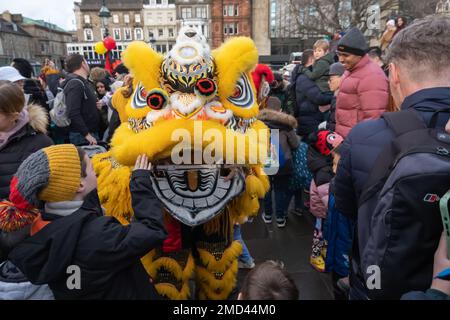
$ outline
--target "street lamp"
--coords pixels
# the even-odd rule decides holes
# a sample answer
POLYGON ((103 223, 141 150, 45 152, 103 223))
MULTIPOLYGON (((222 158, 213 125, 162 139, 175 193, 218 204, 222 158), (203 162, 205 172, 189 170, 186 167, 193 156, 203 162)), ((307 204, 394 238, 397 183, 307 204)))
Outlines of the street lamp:
POLYGON ((100 7, 99 15, 102 24, 102 28, 104 28, 105 32, 105 34, 101 36, 105 37, 109 36, 109 32, 107 27, 108 25, 108 19, 111 18, 111 14, 109 10, 106 6, 105 4, 105 0, 103 0, 103 3, 101 9, 100 7))

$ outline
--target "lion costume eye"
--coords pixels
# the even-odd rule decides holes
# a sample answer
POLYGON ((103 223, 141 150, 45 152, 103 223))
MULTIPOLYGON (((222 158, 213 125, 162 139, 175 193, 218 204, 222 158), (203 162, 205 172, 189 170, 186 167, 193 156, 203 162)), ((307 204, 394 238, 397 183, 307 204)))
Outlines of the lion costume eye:
POLYGON ((167 104, 168 98, 166 94, 161 90, 156 89, 149 92, 149 93, 147 97, 147 104, 151 109, 156 110, 160 110, 164 108, 167 104))
POLYGON ((199 79, 196 85, 196 89, 195 89, 198 94, 208 97, 215 95, 217 91, 217 87, 215 82, 211 79, 207 78, 201 78, 203 79, 199 79))
POLYGON ((241 108, 251 108, 254 104, 254 97, 251 85, 247 75, 243 73, 243 75, 238 81, 234 92, 232 96, 227 99, 234 105, 241 108))

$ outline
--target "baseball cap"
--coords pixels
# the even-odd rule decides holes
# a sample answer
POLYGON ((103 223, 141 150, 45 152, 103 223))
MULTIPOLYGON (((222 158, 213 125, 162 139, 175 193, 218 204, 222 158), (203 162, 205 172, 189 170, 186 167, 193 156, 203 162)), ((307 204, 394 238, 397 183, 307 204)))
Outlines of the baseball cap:
POLYGON ((16 82, 22 80, 26 80, 18 71, 18 70, 13 67, 9 66, 5 66, 7 67, 0 67, 0 80, 6 80, 12 82, 16 82))

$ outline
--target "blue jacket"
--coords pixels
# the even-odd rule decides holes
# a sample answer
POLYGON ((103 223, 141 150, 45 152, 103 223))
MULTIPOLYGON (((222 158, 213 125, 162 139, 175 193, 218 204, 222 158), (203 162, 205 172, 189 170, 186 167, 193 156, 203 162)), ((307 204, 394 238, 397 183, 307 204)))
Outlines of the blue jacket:
MULTIPOLYGON (((372 169, 380 153, 395 137, 394 133, 388 126, 384 119, 364 121, 354 127, 344 142, 341 152, 341 158, 335 179, 335 190, 336 208, 348 217, 354 220, 359 224, 364 223, 371 223, 368 221, 357 221, 358 201, 372 169)), ((401 110, 413 109, 421 116, 426 124, 429 125, 431 118, 435 111, 442 110, 450 107, 450 87, 441 87, 421 90, 411 95, 404 100, 401 110)), ((365 289, 361 278, 356 276, 351 275, 350 280, 352 288, 356 295, 352 298, 366 298, 365 289)), ((442 113, 438 115, 437 128, 444 128, 450 117, 450 113, 442 113)), ((358 236, 355 230, 355 240, 352 249, 352 255, 359 253, 357 241, 358 236)), ((352 262, 352 274, 357 274, 358 270, 357 266, 357 262, 352 262)))
POLYGON ((327 220, 326 218, 326 231, 324 235, 328 243, 327 250, 327 254, 325 263, 327 272, 334 272, 342 277, 347 277, 349 274, 349 259, 353 236, 354 224, 351 219, 343 215, 336 209, 335 202, 335 198, 331 190, 330 192, 329 197, 327 220))
POLYGON ((324 116, 317 107, 330 104, 333 96, 332 94, 326 94, 322 93, 318 86, 304 74, 299 74, 296 80, 296 110, 295 115, 298 122, 298 129, 297 131, 300 136, 306 136, 315 131, 320 123, 324 121, 324 116))

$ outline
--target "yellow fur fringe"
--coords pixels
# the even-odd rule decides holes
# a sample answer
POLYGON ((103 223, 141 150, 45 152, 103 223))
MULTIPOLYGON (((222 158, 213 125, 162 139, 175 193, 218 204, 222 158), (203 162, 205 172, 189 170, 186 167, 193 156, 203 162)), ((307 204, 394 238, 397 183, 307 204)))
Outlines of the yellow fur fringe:
POLYGON ((213 56, 216 63, 216 69, 219 80, 218 83, 218 93, 221 103, 227 108, 232 110, 237 115, 241 117, 248 118, 255 117, 258 113, 258 106, 256 100, 255 90, 250 73, 256 66, 258 62, 258 52, 255 44, 250 38, 244 37, 239 37, 228 40, 219 48, 213 51, 213 56), (237 82, 243 74, 247 74, 248 77, 252 85, 255 98, 255 105, 251 108, 238 108, 226 100, 234 93, 237 82))
POLYGON ((155 51, 147 44, 141 41, 136 41, 131 43, 123 53, 122 58, 123 62, 130 71, 133 77, 138 80, 143 84, 147 91, 149 91, 155 88, 160 88, 159 79, 161 65, 164 57, 155 51))
POLYGON ((179 292, 176 287, 168 283, 160 283, 155 286, 159 294, 167 297, 172 300, 185 300, 190 297, 189 282, 190 279, 193 275, 195 268, 195 264, 192 255, 189 255, 184 271, 176 260, 166 257, 161 257, 155 260, 156 250, 153 250, 142 258, 141 261, 148 274, 157 282, 157 274, 159 269, 163 267, 173 275, 178 281, 182 282, 182 288, 179 292))
POLYGON ((238 241, 234 241, 229 248, 226 249, 221 258, 218 262, 212 254, 207 251, 203 249, 198 249, 200 259, 201 263, 205 266, 207 270, 216 272, 223 273, 228 269, 233 261, 239 257, 242 253, 242 245, 238 241))
POLYGON ((223 277, 219 280, 212 274, 205 269, 201 267, 197 267, 196 271, 197 279, 197 283, 199 287, 199 299, 204 300, 226 300, 230 295, 236 285, 236 281, 238 269, 238 262, 236 258, 232 263, 229 269, 224 273, 223 277))

